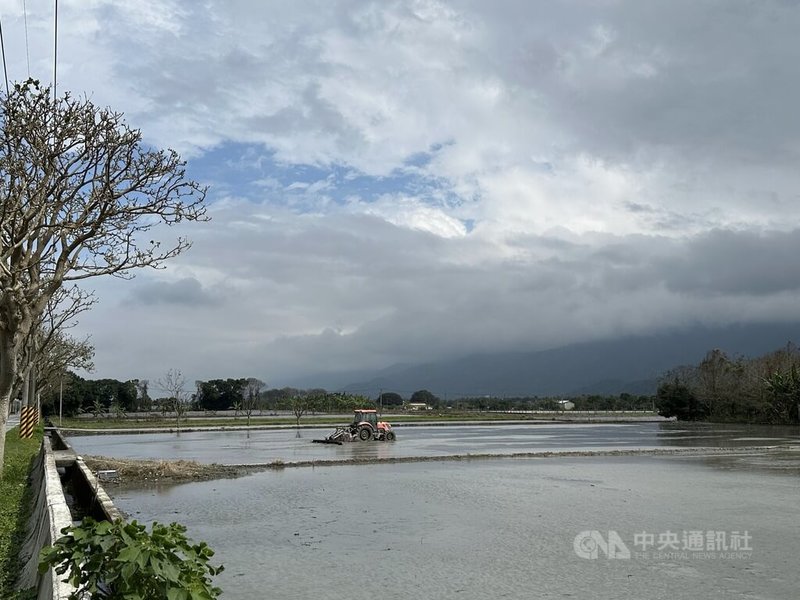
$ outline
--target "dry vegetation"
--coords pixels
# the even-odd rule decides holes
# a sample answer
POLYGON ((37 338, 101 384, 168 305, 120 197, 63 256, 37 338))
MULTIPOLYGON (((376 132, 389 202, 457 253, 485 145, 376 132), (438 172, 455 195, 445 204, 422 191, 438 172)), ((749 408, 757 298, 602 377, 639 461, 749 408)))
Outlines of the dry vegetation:
POLYGON ((203 464, 192 461, 180 460, 147 460, 121 459, 98 456, 88 456, 83 458, 88 467, 94 472, 105 470, 114 470, 118 473, 113 481, 119 483, 135 482, 166 483, 173 483, 236 477, 244 473, 247 469, 214 464, 203 464))

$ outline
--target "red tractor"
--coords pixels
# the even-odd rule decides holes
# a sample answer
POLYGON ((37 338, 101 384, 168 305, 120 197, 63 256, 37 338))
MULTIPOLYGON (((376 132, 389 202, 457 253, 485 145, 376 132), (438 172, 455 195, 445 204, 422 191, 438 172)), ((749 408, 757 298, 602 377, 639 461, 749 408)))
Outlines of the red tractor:
POLYGON ((378 421, 377 411, 373 409, 358 409, 354 411, 354 418, 349 427, 351 433, 363 441, 371 440, 392 441, 396 439, 395 434, 390 424, 384 421, 378 421))
POLYGON ((378 421, 377 411, 373 409, 355 409, 353 421, 345 427, 338 427, 332 434, 325 438, 311 440, 316 443, 327 443, 340 445, 344 442, 353 441, 357 439, 364 441, 372 440, 389 441, 395 440, 396 436, 390 424, 384 421, 378 421))

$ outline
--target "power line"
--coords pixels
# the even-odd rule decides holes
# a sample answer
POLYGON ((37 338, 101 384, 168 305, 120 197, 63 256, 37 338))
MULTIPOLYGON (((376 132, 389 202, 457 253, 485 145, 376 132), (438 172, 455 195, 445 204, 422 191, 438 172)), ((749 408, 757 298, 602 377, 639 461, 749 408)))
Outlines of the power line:
POLYGON ((7 71, 6 57, 4 45, 4 40, 2 30, 2 22, 0 18, 0 50, 2 50, 2 58, 5 81, 6 93, 8 97, 9 93, 10 95, 8 78, 7 71))
POLYGON ((25 33, 26 56, 27 64, 27 70, 28 78, 30 78, 30 64, 29 45, 28 30, 27 15, 26 0, 23 0, 24 25, 25 33))
POLYGON ((53 96, 54 104, 57 97, 57 67, 58 35, 58 0, 54 0, 54 44, 53 67, 53 96))

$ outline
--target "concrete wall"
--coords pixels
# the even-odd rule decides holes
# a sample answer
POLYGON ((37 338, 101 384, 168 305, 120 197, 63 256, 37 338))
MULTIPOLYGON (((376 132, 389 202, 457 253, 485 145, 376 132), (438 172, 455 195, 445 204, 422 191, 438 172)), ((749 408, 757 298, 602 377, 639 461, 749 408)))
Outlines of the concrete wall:
POLYGON ((34 495, 34 504, 28 527, 27 537, 21 552, 24 565, 17 581, 18 589, 36 587, 38 600, 66 600, 75 587, 60 581, 53 569, 40 576, 38 572, 39 552, 62 535, 61 530, 73 524, 72 515, 66 499, 59 471, 61 467, 64 481, 68 481, 75 504, 81 507, 81 511, 97 520, 114 520, 122 518, 122 514, 114 506, 110 498, 80 457, 76 455, 56 429, 50 432, 52 439, 45 436, 32 472, 32 487, 34 495))
POLYGON ((54 428, 46 428, 50 438, 52 450, 57 451, 69 451, 74 452, 74 450, 58 429, 54 428))
POLYGON ((64 495, 49 438, 45 437, 32 474, 32 485, 35 496, 34 504, 28 528, 28 534, 21 553, 25 562, 17 583, 20 589, 36 587, 38 600, 66 600, 75 587, 62 582, 52 569, 42 575, 38 575, 38 556, 41 549, 49 545, 60 536, 62 528, 72 525, 72 517, 64 495))

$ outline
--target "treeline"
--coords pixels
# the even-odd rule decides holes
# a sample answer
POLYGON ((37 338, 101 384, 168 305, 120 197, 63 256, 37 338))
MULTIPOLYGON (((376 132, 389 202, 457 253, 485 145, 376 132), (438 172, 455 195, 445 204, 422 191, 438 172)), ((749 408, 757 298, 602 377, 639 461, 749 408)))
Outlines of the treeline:
POLYGON ((676 368, 665 375, 658 388, 656 401, 660 415, 691 421, 705 420, 723 422, 739 422, 773 424, 796 424, 800 422, 800 352, 794 344, 788 344, 785 348, 754 358, 730 357, 719 349, 711 350, 698 365, 676 368))
MULTIPOLYGON (((229 378, 195 382, 195 391, 183 394, 152 397, 150 381, 133 379, 124 382, 112 379, 88 380, 69 372, 63 381, 63 410, 65 415, 85 413, 121 415, 126 413, 175 410, 176 405, 193 410, 217 411, 226 410, 240 411, 249 415, 266 411, 292 411, 298 419, 304 414, 315 412, 348 412, 356 408, 400 408, 410 403, 423 405, 434 410, 479 411, 556 411, 565 409, 564 401, 568 401, 576 411, 649 411, 656 407, 660 415, 685 420, 700 420, 778 424, 800 424, 800 350, 790 343, 784 348, 757 358, 730 357, 720 350, 711 350, 698 365, 679 367, 668 372, 661 380, 655 397, 622 393, 617 396, 585 395, 575 397, 545 398, 534 396, 504 397, 488 396, 441 398, 426 390, 417 390, 407 400, 396 392, 385 392, 374 400, 364 396, 315 388, 307 390, 289 387, 265 389, 265 384, 256 378, 229 378)), ((52 414, 59 411, 59 387, 51 387, 42 397, 43 408, 52 414)))
POLYGON ((569 402, 574 406, 569 410, 596 411, 651 411, 654 407, 654 396, 625 394, 615 395, 590 395, 555 397, 521 396, 509 397, 488 395, 469 397, 457 397, 446 399, 437 396, 427 390, 418 390, 411 395, 407 403, 398 393, 386 392, 378 398, 382 406, 399 406, 409 404, 424 404, 435 410, 450 409, 460 411, 555 411, 564 410, 563 402, 569 402))
MULTIPOLYGON (((530 410, 557 411, 564 408, 559 400, 571 402, 574 410, 597 411, 613 411, 617 410, 640 411, 652 410, 654 402, 653 396, 636 396, 624 393, 617 396, 589 395, 562 398, 478 396, 443 399, 427 390, 417 390, 406 398, 395 392, 384 392, 375 399, 356 394, 341 392, 330 392, 321 388, 304 389, 289 387, 264 389, 264 383, 254 378, 227 378, 195 382, 195 390, 182 395, 180 401, 186 410, 220 411, 231 410, 249 414, 279 411, 290 411, 296 414, 319 412, 348 412, 356 408, 369 408, 398 409, 411 404, 422 404, 434 410, 481 411, 526 411, 530 410)), ((91 380, 69 373, 63 383, 63 412, 67 416, 85 413, 120 416, 129 413, 176 410, 176 399, 162 393, 158 385, 143 379, 120 381, 113 379, 91 380)), ((46 411, 56 415, 59 408, 59 390, 55 389, 43 396, 43 405, 46 411)))
POLYGON ((69 371, 59 385, 49 387, 41 396, 42 409, 47 413, 58 414, 60 398, 63 402, 63 415, 70 416, 85 412, 100 413, 149 411, 153 404, 148 394, 148 381, 130 380, 124 382, 114 379, 87 380, 69 371))
POLYGON ((555 411, 564 410, 564 401, 574 405, 568 410, 585 411, 652 411, 654 406, 654 396, 623 394, 616 395, 590 395, 555 397, 482 397, 460 398, 447 403, 451 408, 459 410, 512 411, 527 411, 531 410, 548 411, 555 411))
POLYGON ((295 412, 327 412, 350 411, 356 408, 375 407, 375 401, 359 395, 327 391, 323 389, 300 389, 291 387, 264 389, 264 383, 255 378, 229 378, 195 382, 195 392, 180 394, 179 399, 164 393, 155 385, 146 380, 85 379, 71 372, 63 380, 63 387, 51 388, 42 398, 43 409, 50 414, 57 414, 62 401, 63 415, 72 416, 82 413, 91 413, 97 416, 104 415, 121 416, 128 413, 176 410, 176 399, 188 410, 221 411, 232 410, 250 414, 257 412, 284 410, 295 412), (156 394, 150 393, 155 388, 156 394))

